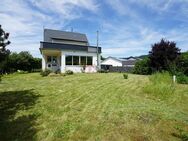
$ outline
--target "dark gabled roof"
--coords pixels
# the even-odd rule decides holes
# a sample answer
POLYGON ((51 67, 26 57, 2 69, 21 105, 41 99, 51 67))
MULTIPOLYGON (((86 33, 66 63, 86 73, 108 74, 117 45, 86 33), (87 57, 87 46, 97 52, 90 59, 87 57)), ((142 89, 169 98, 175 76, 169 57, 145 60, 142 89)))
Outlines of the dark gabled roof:
MULTIPOLYGON (((78 45, 68 44, 58 43, 44 42, 40 42, 40 50, 47 49, 51 49, 66 50, 81 51, 85 51, 90 52, 97 53, 97 47, 93 46, 84 46, 78 45)), ((98 53, 101 53, 101 47, 98 47, 98 53)))
POLYGON ((135 63, 139 60, 125 60, 127 61, 122 61, 122 65, 124 66, 129 65, 135 65, 135 63))
POLYGON ((52 39, 54 39, 66 40, 75 41, 85 42, 89 43, 88 42, 86 35, 81 33, 71 32, 57 30, 49 29, 44 29, 44 42, 51 42, 52 39))
POLYGON ((135 57, 131 56, 130 57, 120 58, 126 60, 135 59, 135 60, 139 59, 139 57, 135 57))

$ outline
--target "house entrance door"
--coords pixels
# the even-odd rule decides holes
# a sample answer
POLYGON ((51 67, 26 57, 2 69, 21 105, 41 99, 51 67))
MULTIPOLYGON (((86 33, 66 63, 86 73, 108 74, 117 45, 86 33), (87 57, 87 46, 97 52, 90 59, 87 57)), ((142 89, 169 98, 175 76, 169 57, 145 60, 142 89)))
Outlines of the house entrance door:
POLYGON ((47 59, 47 63, 48 61, 47 65, 47 69, 48 69, 54 72, 59 70, 59 65, 57 60, 57 56, 48 56, 47 59))

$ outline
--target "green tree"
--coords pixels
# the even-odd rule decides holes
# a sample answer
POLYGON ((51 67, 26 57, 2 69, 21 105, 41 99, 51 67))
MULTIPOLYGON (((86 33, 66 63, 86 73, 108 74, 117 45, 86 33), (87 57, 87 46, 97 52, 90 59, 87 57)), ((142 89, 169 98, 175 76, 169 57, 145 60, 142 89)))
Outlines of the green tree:
POLYGON ((31 72, 37 69, 40 69, 41 67, 41 59, 39 58, 34 58, 30 53, 26 51, 23 51, 19 53, 14 52, 10 54, 6 60, 5 59, 3 66, 5 67, 2 67, 3 71, 1 72, 6 73, 4 72, 10 73, 14 72, 18 70, 21 70, 31 72))
POLYGON ((150 60, 147 58, 145 58, 142 60, 137 61, 133 69, 133 73, 136 74, 138 74, 147 75, 152 73, 152 71, 149 65, 150 64, 150 60))
POLYGON ((10 44, 10 41, 8 40, 9 36, 9 33, 6 33, 2 28, 0 24, 0 63, 4 61, 10 53, 10 52, 7 48, 6 50, 6 46, 10 44))

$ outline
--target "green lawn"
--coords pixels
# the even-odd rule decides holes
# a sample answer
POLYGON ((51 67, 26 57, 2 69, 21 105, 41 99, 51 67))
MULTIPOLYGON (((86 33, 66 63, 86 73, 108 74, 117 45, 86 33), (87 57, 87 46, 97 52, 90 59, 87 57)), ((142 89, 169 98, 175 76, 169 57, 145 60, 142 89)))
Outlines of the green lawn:
POLYGON ((130 75, 128 79, 123 79, 123 75, 119 73, 95 74, 76 74, 68 76, 50 77, 42 77, 37 73, 30 74, 16 74, 4 76, 0 85, 0 140, 4 141, 8 140, 23 141, 33 140, 42 141, 77 141, 81 140, 98 141, 182 141, 186 141, 188 133, 188 85, 176 85, 173 95, 171 95, 164 99, 150 92, 146 92, 145 87, 151 83, 148 78, 148 76, 130 75))

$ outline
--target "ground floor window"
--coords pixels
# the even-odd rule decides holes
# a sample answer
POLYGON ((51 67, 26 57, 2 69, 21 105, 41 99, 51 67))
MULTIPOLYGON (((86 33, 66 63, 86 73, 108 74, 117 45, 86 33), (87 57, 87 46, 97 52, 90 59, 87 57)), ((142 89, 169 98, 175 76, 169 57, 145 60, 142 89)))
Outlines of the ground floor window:
POLYGON ((84 66, 85 64, 86 66, 86 56, 80 56, 80 64, 84 66))
POLYGON ((68 65, 84 65, 82 66, 87 65, 92 65, 93 59, 93 57, 91 56, 73 56, 67 55, 65 61, 66 61, 65 64, 68 65))
POLYGON ((88 56, 87 57, 87 65, 92 65, 92 57, 88 56))
POLYGON ((79 56, 73 56, 73 65, 79 65, 79 56))
POLYGON ((72 65, 72 56, 66 56, 66 65, 72 65))

